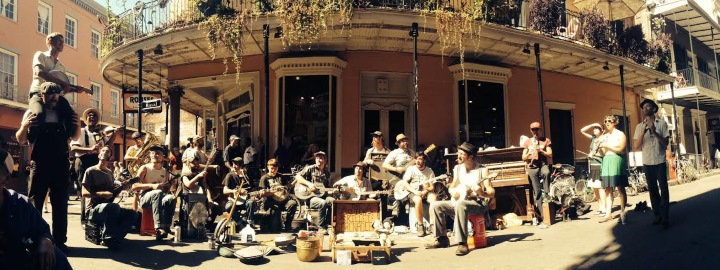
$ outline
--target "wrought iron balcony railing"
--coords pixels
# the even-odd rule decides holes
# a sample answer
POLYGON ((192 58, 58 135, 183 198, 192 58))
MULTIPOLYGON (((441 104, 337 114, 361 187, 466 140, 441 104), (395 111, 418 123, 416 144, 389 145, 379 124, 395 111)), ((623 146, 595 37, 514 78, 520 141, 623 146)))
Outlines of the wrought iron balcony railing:
POLYGON ((717 78, 696 69, 692 68, 686 68, 677 71, 676 87, 679 88, 698 86, 717 92, 720 92, 720 88, 718 88, 718 83, 717 78))

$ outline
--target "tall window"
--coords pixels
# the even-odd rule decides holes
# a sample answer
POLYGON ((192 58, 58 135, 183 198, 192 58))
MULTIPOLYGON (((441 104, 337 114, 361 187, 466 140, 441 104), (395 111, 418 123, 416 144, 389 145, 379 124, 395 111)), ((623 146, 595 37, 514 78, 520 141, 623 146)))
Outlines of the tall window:
POLYGON ((99 58, 99 49, 100 37, 100 33, 94 30, 92 30, 91 37, 91 56, 95 58, 99 58))
POLYGON ((0 0, 0 14, 12 20, 15 20, 15 16, 16 10, 15 0, 0 0))
POLYGON ((335 100, 337 88, 337 77, 326 75, 317 75, 313 76, 295 76, 283 77, 284 91, 281 101, 283 110, 283 135, 291 137, 305 149, 311 144, 317 144, 321 151, 327 152, 332 171, 335 160, 334 149, 336 130, 335 124, 336 116, 336 104, 335 100))
POLYGON ((101 85, 95 83, 91 83, 91 88, 93 91, 93 93, 91 97, 91 106, 100 110, 102 109, 101 104, 101 85))
MULTIPOLYGON (((77 104, 77 93, 75 92, 65 93, 65 97, 71 105, 77 104)), ((69 84, 76 85, 77 83, 77 75, 71 74, 73 73, 68 73, 66 72, 67 77, 68 75, 69 84)))
POLYGON ((17 86, 16 83, 17 65, 16 61, 18 56, 7 51, 0 49, 0 98, 14 100, 16 93, 17 86))
POLYGON ((111 94, 110 107, 111 105, 110 112, 111 116, 116 117, 118 116, 119 112, 119 104, 120 94, 118 90, 111 90, 111 94))
POLYGON ((38 32, 43 33, 41 34, 47 35, 50 33, 52 16, 52 8, 47 4, 43 2, 39 2, 38 9, 38 21, 37 28, 38 32))
POLYGON ((464 141, 466 140, 475 145, 482 147, 485 145, 500 148, 505 148, 505 115, 504 88, 503 84, 468 80, 458 82, 458 88, 460 140, 464 141))
POLYGON ((67 16, 66 15, 65 22, 65 44, 72 47, 76 47, 76 38, 77 20, 71 17, 67 16))

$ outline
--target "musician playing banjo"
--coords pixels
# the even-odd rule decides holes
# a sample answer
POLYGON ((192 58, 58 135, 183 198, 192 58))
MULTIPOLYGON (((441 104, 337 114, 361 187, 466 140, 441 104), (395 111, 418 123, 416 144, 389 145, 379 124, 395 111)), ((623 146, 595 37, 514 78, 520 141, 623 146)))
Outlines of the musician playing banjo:
MULTIPOLYGON (((437 197, 434 192, 433 183, 424 183, 419 190, 412 188, 410 184, 413 183, 427 180, 435 177, 434 171, 425 165, 428 158, 426 154, 422 152, 415 153, 415 166, 410 167, 405 173, 402 180, 396 184, 395 189, 402 189, 410 192, 414 195, 411 198, 415 206, 415 214, 418 221, 422 221, 424 215, 423 202, 431 203, 437 201, 437 197)), ((418 237, 424 237, 426 234, 424 226, 422 222, 418 222, 418 237)))
POLYGON ((428 249, 448 247, 450 243, 446 233, 446 217, 449 216, 454 218, 453 230, 458 244, 456 255, 461 256, 465 255, 469 253, 467 242, 468 232, 468 219, 469 215, 484 214, 488 208, 488 199, 493 198, 496 193, 488 177, 486 168, 477 163, 474 159, 478 151, 477 147, 469 143, 465 142, 458 149, 458 164, 453 169, 453 181, 450 186, 451 193, 454 197, 456 191, 464 192, 471 191, 475 194, 478 194, 476 198, 469 197, 464 200, 460 201, 455 205, 450 201, 439 201, 433 202, 430 206, 431 221, 434 225, 434 233, 435 241, 426 245, 428 249))
MULTIPOLYGON (((319 186, 319 188, 330 187, 330 172, 327 163, 327 158, 325 152, 319 151, 314 154, 315 160, 315 164, 308 165, 295 176, 296 184, 302 185, 308 188, 309 192, 315 192, 319 186)), ((310 200, 310 209, 319 210, 319 217, 318 221, 315 225, 321 227, 326 227, 331 220, 331 207, 334 200, 333 196, 325 195, 324 198, 316 197, 312 197, 310 200)))
POLYGON ((150 162, 140 167, 137 174, 140 179, 140 183, 133 184, 132 191, 141 191, 140 204, 143 209, 152 209, 154 224, 156 231, 156 240, 161 240, 165 238, 170 231, 170 227, 174 213, 175 205, 175 197, 163 191, 163 186, 169 179, 169 174, 163 166, 165 153, 162 147, 156 145, 149 148, 150 162))
POLYGON ((261 177, 259 185, 261 189, 267 189, 271 191, 276 191, 284 188, 285 194, 285 198, 277 198, 273 192, 269 192, 265 193, 265 197, 268 197, 264 205, 266 209, 272 210, 272 217, 270 227, 271 232, 278 232, 281 228, 282 212, 286 211, 284 219, 284 231, 292 231, 292 223, 297 207, 297 201, 287 196, 287 192, 289 189, 289 184, 287 179, 283 179, 279 172, 278 160, 273 158, 267 161, 267 173, 261 177))

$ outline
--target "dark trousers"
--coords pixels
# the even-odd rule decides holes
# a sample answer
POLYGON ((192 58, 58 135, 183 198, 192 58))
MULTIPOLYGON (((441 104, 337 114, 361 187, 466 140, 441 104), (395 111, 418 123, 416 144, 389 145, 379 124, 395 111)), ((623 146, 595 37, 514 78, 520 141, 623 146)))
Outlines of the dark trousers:
POLYGON ((282 211, 286 211, 284 226, 286 230, 290 229, 292 224, 293 219, 298 206, 296 201, 291 198, 287 198, 286 200, 281 202, 277 202, 269 197, 265 203, 265 208, 272 211, 271 230, 273 232, 278 232, 282 228, 280 228, 282 220, 282 211))
POLYGON ((45 162, 44 166, 31 161, 31 169, 29 179, 28 195, 31 203, 41 212, 48 190, 50 191, 50 200, 52 208, 52 232, 57 244, 64 244, 67 240, 68 195, 68 166, 67 159, 54 162, 45 162))
POLYGON ((549 182, 548 177, 550 173, 548 165, 543 165, 538 168, 527 168, 527 174, 531 183, 533 191, 533 195, 534 205, 538 213, 542 212, 543 197, 542 194, 543 189, 546 193, 549 189, 549 182), (542 179, 542 184, 540 183, 542 179))
POLYGON ((125 238, 127 233, 136 220, 138 215, 136 211, 121 208, 119 204, 113 203, 104 203, 96 206, 90 211, 89 220, 96 222, 103 222, 104 226, 102 230, 102 240, 113 240, 117 241, 125 238))
POLYGON ((649 191, 649 195, 653 211, 655 216, 659 216, 665 219, 669 219, 669 192, 667 176, 667 163, 664 163, 656 165, 644 165, 645 174, 647 181, 649 191))

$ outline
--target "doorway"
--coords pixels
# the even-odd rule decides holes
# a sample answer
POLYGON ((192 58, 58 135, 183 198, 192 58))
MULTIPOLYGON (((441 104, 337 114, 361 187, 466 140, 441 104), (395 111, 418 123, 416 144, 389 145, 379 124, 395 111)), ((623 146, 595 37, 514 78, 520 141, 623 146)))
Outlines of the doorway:
POLYGON ((553 159, 553 163, 558 164, 558 163, 574 165, 574 154, 573 121, 572 110, 549 109, 550 123, 550 138, 552 143, 553 159))
POLYGON ((396 148, 395 143, 395 139, 397 135, 402 133, 409 137, 411 136, 408 127, 409 120, 408 117, 408 107, 397 104, 390 106, 381 108, 376 104, 372 103, 370 104, 366 104, 363 108, 363 132, 362 136, 363 140, 363 148, 360 152, 361 158, 363 158, 366 150, 371 147, 372 138, 370 133, 377 131, 381 131, 383 134, 383 142, 386 148, 391 149, 396 148))

